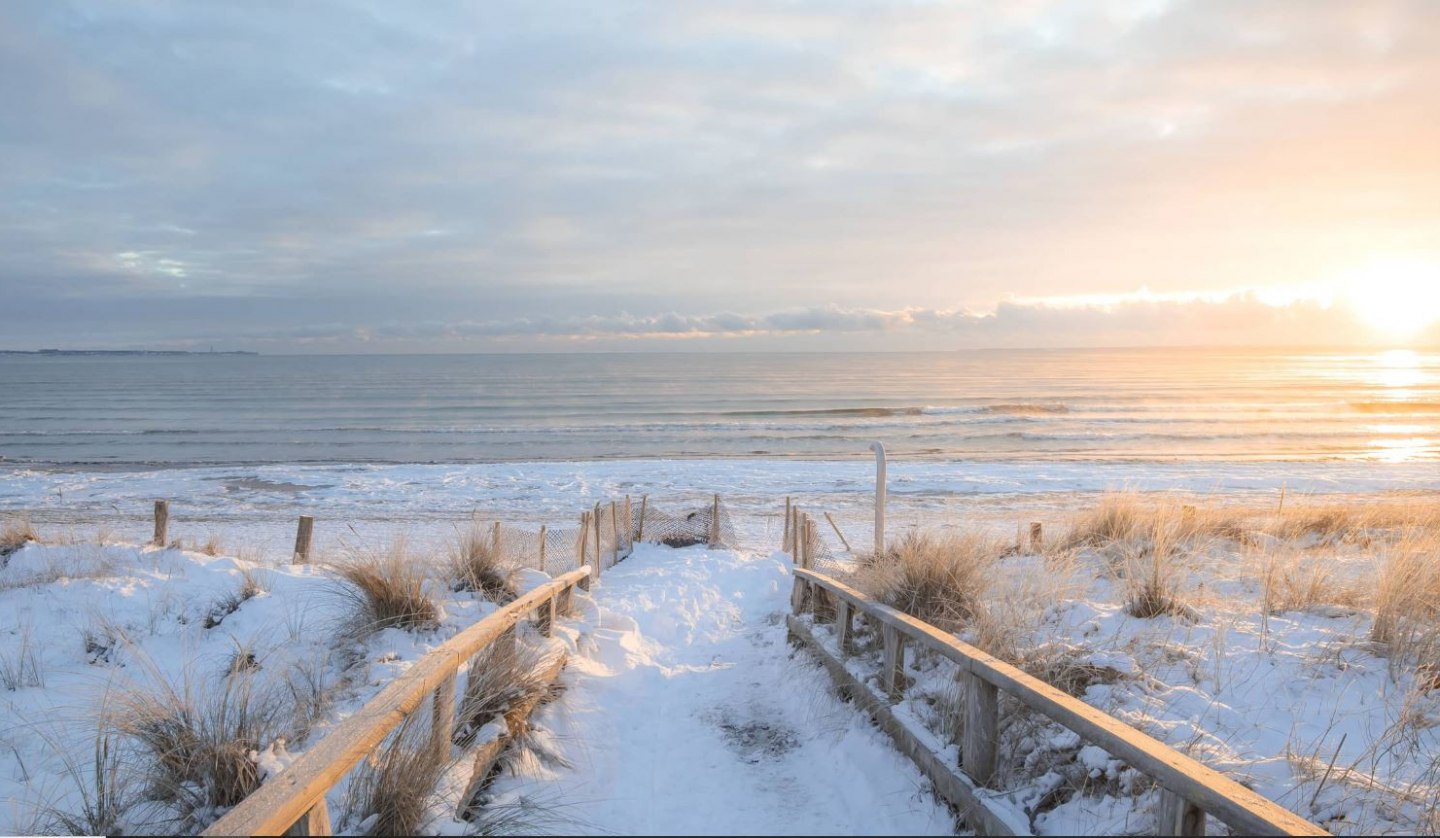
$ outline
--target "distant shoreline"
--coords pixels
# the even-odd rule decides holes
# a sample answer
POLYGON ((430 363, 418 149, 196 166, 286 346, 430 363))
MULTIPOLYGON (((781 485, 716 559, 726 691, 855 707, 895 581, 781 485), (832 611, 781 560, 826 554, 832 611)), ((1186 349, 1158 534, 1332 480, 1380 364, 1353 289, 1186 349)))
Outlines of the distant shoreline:
POLYGON ((41 349, 39 350, 0 350, 0 355, 51 356, 192 356, 218 355, 233 356, 257 356, 259 352, 234 350, 230 351, 148 350, 77 350, 41 349))

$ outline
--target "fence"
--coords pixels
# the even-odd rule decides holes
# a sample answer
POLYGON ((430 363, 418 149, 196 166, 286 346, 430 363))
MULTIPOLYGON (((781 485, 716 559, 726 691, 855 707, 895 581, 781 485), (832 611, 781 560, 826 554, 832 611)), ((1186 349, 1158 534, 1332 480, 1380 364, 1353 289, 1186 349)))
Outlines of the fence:
POLYGON ((1207 812, 1228 824, 1236 834, 1271 835, 1325 835, 1329 833, 1249 789, 1114 718, 923 621, 878 602, 815 569, 816 556, 809 551, 817 522, 805 513, 787 512, 786 545, 795 560, 792 614, 786 617, 791 634, 817 653, 839 687, 867 711, 931 780, 937 791, 965 814, 971 826, 983 834, 1028 835, 1028 819, 984 790, 996 773, 1000 690, 1111 753, 1152 778, 1165 790, 1158 822, 1160 835, 1204 835, 1207 812), (888 707, 903 698, 905 649, 910 642, 956 664, 965 689, 959 771, 948 765, 888 707), (851 674, 844 660, 854 651, 855 619, 857 612, 880 633, 883 650, 879 692, 851 674), (828 622, 834 624, 834 653, 812 630, 828 622))

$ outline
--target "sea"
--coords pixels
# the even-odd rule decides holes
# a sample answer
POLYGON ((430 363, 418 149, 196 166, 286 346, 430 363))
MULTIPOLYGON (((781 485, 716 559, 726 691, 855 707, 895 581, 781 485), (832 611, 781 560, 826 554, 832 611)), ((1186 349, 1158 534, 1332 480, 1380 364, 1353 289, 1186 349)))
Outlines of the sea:
POLYGON ((1285 504, 1311 496, 1440 493, 1440 353, 1206 349, 1089 349, 871 354, 605 354, 320 356, 240 355, 136 356, 0 355, 0 514, 26 513, 38 524, 84 530, 98 526, 143 540, 153 499, 171 500, 172 529, 193 534, 240 529, 283 554, 297 514, 319 515, 320 542, 394 526, 435 532, 474 517, 561 527, 589 504, 627 495, 677 507, 704 504, 720 493, 754 543, 770 544, 786 497, 833 515, 853 535, 872 527, 876 473, 872 442, 886 449, 891 527, 990 523, 1004 531, 1031 520, 1058 522, 1105 491, 1180 492, 1204 498, 1285 504))
POLYGON ((673 458, 772 458, 839 459, 869 456, 868 443, 879 440, 896 456, 929 461, 1265 461, 1296 460, 1433 461, 1440 457, 1440 354, 1397 351, 1374 353, 1257 350, 1127 349, 853 354, 609 354, 314 356, 0 356, 0 461, 14 464, 178 466, 290 463, 491 463, 673 458))

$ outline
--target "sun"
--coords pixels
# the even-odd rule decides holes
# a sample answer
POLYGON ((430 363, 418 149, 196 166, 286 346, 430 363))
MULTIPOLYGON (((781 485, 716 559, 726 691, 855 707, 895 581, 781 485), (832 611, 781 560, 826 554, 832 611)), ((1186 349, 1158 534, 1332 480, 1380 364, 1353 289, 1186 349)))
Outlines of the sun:
POLYGON ((1420 260, 1385 260, 1374 262, 1358 272, 1346 283, 1344 296, 1347 304, 1363 321, 1386 338, 1403 339, 1413 337, 1430 325, 1440 321, 1440 263, 1420 260))

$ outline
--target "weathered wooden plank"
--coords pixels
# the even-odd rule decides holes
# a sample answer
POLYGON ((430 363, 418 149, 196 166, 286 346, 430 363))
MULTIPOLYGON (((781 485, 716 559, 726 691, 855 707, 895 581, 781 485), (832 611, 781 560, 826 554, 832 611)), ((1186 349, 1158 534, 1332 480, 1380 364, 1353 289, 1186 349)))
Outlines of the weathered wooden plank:
POLYGON ((301 754, 287 770, 275 777, 205 831, 209 836, 279 834, 298 821, 340 779, 424 702, 443 681, 454 675, 460 664, 503 635, 547 598, 587 578, 587 569, 582 568, 566 574, 522 596, 443 643, 379 693, 361 709, 335 727, 327 736, 301 754))
POLYGON ((828 671, 842 694, 849 696, 860 710, 867 713, 929 780, 938 795, 960 812, 970 826, 982 835, 1029 835, 1027 817, 1019 811, 1002 812, 1003 802, 983 800, 982 793, 965 777, 933 752, 892 713, 887 700, 857 679, 818 642, 805 621, 794 616, 787 616, 787 624, 792 635, 808 646, 828 671))
POLYGON ((1030 707, 1082 736, 1224 822, 1238 833, 1258 835, 1328 835, 1323 829, 1233 780, 1089 705, 922 621, 873 600, 849 586, 811 570, 794 568, 795 577, 813 583, 850 602, 871 618, 902 631, 907 637, 957 664, 963 672, 971 673, 1012 695, 1030 707))

